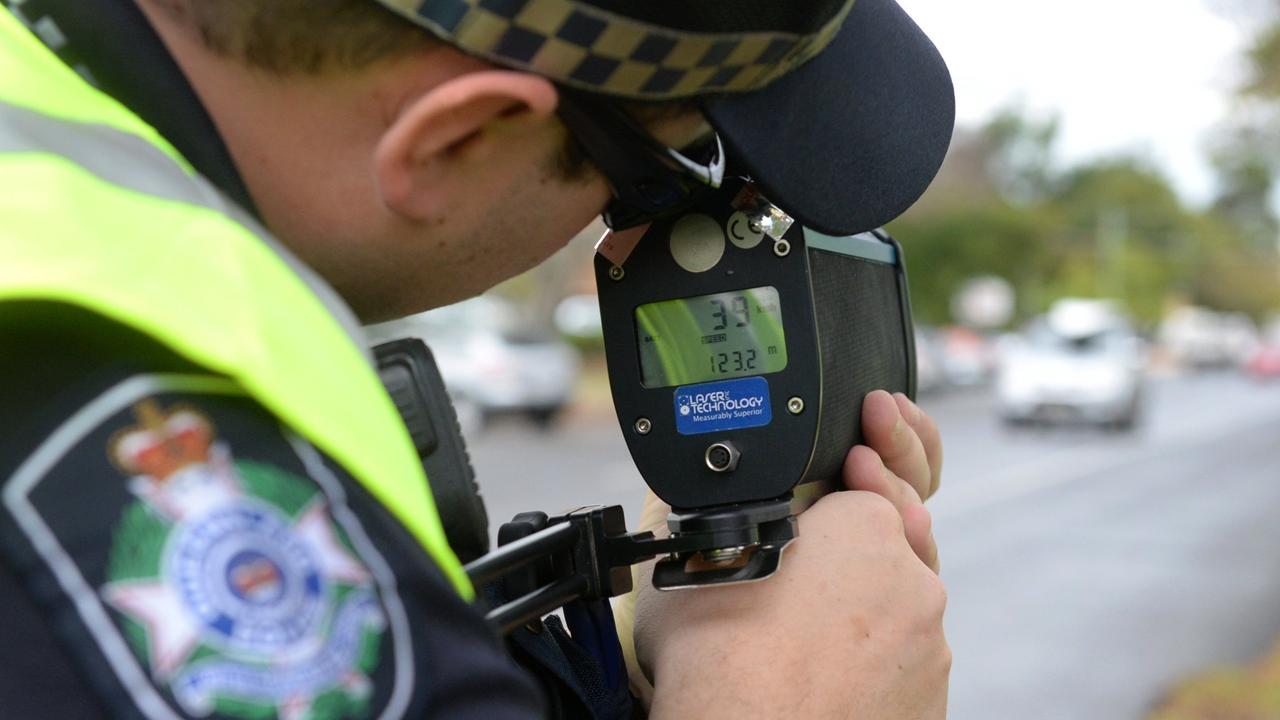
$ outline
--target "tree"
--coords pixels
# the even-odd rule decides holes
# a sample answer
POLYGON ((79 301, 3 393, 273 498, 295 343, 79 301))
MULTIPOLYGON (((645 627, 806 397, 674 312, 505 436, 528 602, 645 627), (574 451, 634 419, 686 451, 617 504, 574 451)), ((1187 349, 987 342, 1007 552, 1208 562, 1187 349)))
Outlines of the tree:
POLYGON ((992 184, 1003 197, 1017 203, 1031 203, 1043 199, 1049 190, 1053 179, 1052 149, 1059 132, 1059 120, 1056 115, 1043 119, 1033 119, 1012 108, 1006 108, 995 115, 982 129, 979 136, 987 149, 986 172, 992 184))
MULTIPOLYGON (((1280 304, 1280 292, 1271 245, 1252 243, 1239 222, 1227 219, 1226 195, 1217 211, 1206 213, 1186 208, 1163 174, 1136 157, 1121 156, 1104 158, 1060 170, 1050 162, 1057 120, 1035 121, 1006 110, 978 129, 958 132, 951 153, 925 199, 889 228, 902 243, 907 256, 913 303, 918 320, 929 323, 950 323, 950 300, 955 291, 972 276, 991 274, 1007 279, 1017 291, 1019 319, 1043 312, 1055 300, 1064 296, 1105 297, 1120 300, 1141 322, 1157 323, 1171 298, 1178 297, 1219 309, 1246 311, 1258 317, 1280 304)), ((1243 175, 1237 184, 1240 207, 1266 194, 1270 177, 1243 175)))
POLYGON ((1008 108, 977 129, 958 129, 947 157, 933 185, 918 204, 889 227, 902 243, 908 262, 913 308, 919 321, 934 324, 950 323, 950 299, 964 282, 975 275, 996 275, 1010 282, 1025 306, 1037 307, 1045 280, 1043 256, 1048 238, 1056 234, 1058 220, 1053 209, 1040 204, 1052 182, 1051 151, 1057 131, 1057 118, 1032 119, 1016 108, 1008 108))
POLYGON ((966 280, 976 275, 995 275, 1003 278, 1013 285, 1020 298, 1038 298, 1038 289, 1044 282, 1041 257, 1046 236, 1055 232, 1048 214, 996 200, 973 206, 930 215, 910 214, 892 224, 890 230, 902 243, 907 261, 913 309, 918 321, 931 324, 950 323, 950 303, 952 296, 966 280))
POLYGON ((1272 22, 1257 34, 1252 45, 1246 54, 1250 64, 1250 75, 1242 89, 1243 94, 1280 101, 1280 21, 1275 20, 1275 16, 1280 14, 1280 3, 1275 3, 1272 22))
POLYGON ((1276 194, 1276 175, 1280 170, 1280 1, 1269 0, 1252 7, 1236 9, 1257 17, 1266 16, 1245 55, 1246 76, 1237 89, 1232 118, 1221 131, 1219 140, 1210 153, 1219 181, 1218 195, 1213 204, 1213 211, 1235 227, 1257 250, 1274 249, 1280 240, 1280 222, 1277 218, 1273 202, 1276 194))
POLYGON ((1236 128, 1226 142, 1222 143, 1212 154, 1212 162, 1218 177, 1219 189, 1211 209, 1238 230, 1255 250, 1273 247, 1280 237, 1280 225, 1272 206, 1272 199, 1276 186, 1275 177, 1276 169, 1280 164, 1276 157, 1277 153, 1268 148, 1268 140, 1258 128, 1236 128))

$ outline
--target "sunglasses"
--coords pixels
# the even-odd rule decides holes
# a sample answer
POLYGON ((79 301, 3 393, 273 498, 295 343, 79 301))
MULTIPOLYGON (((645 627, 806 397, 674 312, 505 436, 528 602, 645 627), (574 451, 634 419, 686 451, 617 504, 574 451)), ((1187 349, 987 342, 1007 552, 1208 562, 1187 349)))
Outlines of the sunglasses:
POLYGON ((606 179, 614 197, 603 213, 604 222, 615 231, 635 227, 673 214, 689 206, 706 189, 719 187, 725 174, 725 154, 722 142, 717 134, 695 149, 681 151, 660 144, 618 105, 602 97, 559 86, 560 98, 557 112, 564 124, 606 179))

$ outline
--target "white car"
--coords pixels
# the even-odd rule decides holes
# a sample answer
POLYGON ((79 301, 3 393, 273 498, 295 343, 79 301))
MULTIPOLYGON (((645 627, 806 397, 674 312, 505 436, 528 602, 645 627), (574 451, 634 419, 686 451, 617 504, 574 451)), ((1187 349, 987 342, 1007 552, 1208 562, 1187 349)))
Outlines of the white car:
POLYGON ((523 322, 514 306, 496 298, 483 296, 447 307, 366 328, 371 344, 404 337, 422 338, 431 350, 463 424, 475 426, 481 421, 500 414, 523 414, 540 425, 550 426, 570 400, 579 375, 580 358, 576 350, 549 330, 537 330, 523 322))
POLYGON ((921 394, 933 393, 941 390, 946 384, 943 367, 943 362, 936 338, 936 331, 928 327, 917 325, 914 330, 915 334, 916 367, 917 379, 917 392, 921 394))
POLYGON ((1136 336, 1127 320, 1106 301, 1067 300, 1058 302, 1048 314, 1033 321, 1024 332, 1002 343, 1002 356, 996 380, 998 413, 1009 424, 1035 422, 1086 422, 1122 429, 1132 429, 1140 413, 1143 391, 1145 352, 1142 340, 1136 336))
POLYGON ((1243 366, 1261 344, 1257 328, 1247 316, 1239 313, 1220 313, 1202 307, 1184 306, 1170 312, 1162 322, 1159 331, 1160 342, 1179 363, 1191 369, 1210 369, 1243 366))
POLYGON ((944 379, 948 384, 961 387, 983 385, 990 381, 994 372, 996 361, 991 340, 969 328, 954 326, 937 331, 937 335, 944 379))

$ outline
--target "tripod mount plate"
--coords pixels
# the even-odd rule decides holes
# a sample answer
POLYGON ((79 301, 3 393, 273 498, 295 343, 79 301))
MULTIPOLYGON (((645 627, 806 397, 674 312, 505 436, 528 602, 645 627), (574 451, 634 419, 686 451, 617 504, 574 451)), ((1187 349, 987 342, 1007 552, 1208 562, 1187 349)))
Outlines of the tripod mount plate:
POLYGON ((768 502, 726 506, 704 511, 672 513, 667 520, 672 539, 687 547, 694 548, 675 552, 657 562, 653 577, 654 586, 661 591, 715 585, 751 582, 769 577, 780 568, 782 552, 796 535, 796 523, 789 498, 768 502))

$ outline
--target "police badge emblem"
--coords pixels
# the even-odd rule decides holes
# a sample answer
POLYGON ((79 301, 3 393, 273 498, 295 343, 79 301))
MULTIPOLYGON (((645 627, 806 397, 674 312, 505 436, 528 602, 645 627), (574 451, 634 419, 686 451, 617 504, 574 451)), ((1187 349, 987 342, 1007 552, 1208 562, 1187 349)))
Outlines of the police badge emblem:
POLYGON ((291 432, 231 380, 197 375, 132 375, 97 395, 59 425, 0 487, 0 533, 35 598, 65 635, 67 649, 113 714, 168 720, 237 718, 303 720, 357 717, 400 718, 423 698, 424 679, 404 599, 398 594, 396 570, 407 561, 377 514, 379 508, 344 471, 303 438, 291 432))
POLYGON ((344 717, 364 714, 370 693, 369 679, 387 623, 369 571, 331 518, 325 497, 312 484, 268 464, 235 461, 207 418, 190 406, 166 411, 146 400, 135 407, 141 425, 117 432, 108 447, 112 461, 130 477, 129 489, 137 499, 126 508, 112 542, 101 598, 125 618, 125 636, 158 684, 165 684, 188 715, 200 717, 214 713, 259 717, 273 712, 282 718, 344 717))

